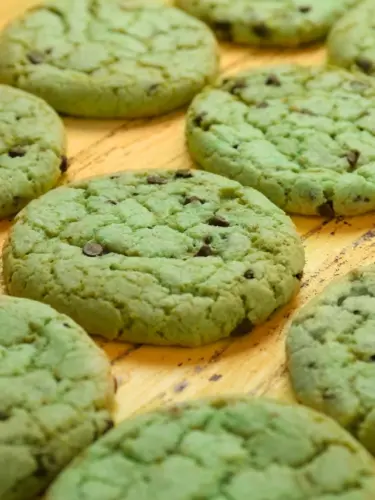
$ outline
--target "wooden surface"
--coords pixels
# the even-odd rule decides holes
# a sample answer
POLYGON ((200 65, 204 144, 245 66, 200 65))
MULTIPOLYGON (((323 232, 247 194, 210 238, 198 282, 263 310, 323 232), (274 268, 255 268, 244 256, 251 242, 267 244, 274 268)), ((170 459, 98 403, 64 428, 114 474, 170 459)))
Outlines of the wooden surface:
MULTIPOLYGON (((219 393, 249 393, 255 395, 267 395, 284 399, 292 399, 285 367, 284 334, 294 310, 319 291, 335 276, 340 275, 358 265, 372 262, 375 240, 375 219, 374 214, 345 220, 337 220, 327 223, 318 218, 295 217, 294 220, 306 248, 307 264, 300 294, 292 303, 277 314, 266 324, 249 335, 238 340, 225 341, 199 349, 141 347, 122 344, 99 342, 110 358, 119 387, 117 394, 117 421, 121 420, 134 412, 142 411, 167 402, 219 393)), ((183 110, 158 119, 128 122, 122 121, 101 121, 66 119, 70 165, 68 179, 73 180, 115 171, 157 167, 187 168, 191 165, 184 143, 184 115, 183 110)), ((222 72, 233 73, 244 68, 288 62, 298 62, 304 64, 316 64, 324 60, 323 48, 312 48, 301 51, 261 51, 227 45, 222 47, 222 72)), ((0 3, 0 26, 36 1, 30 0, 9 0, 0 3)), ((10 223, 4 221, 0 226, 0 241, 4 242, 10 223)))

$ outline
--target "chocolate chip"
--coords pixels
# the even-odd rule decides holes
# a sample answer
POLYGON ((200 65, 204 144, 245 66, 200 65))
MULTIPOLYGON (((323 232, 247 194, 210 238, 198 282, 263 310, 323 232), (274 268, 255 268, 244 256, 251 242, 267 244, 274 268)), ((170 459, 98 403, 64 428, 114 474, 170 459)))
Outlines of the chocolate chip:
POLYGON ((303 272, 301 272, 297 274, 296 273, 295 278, 300 281, 301 281, 303 277, 303 272))
POLYGON ((235 144, 231 146, 233 147, 233 148, 237 150, 238 149, 240 145, 239 144, 235 144))
POLYGON ((307 13, 311 11, 312 9, 312 7, 307 5, 303 5, 298 8, 298 10, 302 13, 307 13))
POLYGON ((256 108, 260 109, 264 109, 269 107, 269 104, 267 102, 263 101, 264 102, 260 102, 256 104, 256 108))
POLYGON ((242 78, 234 81, 228 90, 231 94, 236 95, 240 92, 239 91, 244 89, 247 87, 247 83, 245 79, 243 78, 242 78))
POLYGON ((147 180, 148 184, 155 185, 162 185, 167 183, 168 181, 168 180, 162 177, 157 175, 152 175, 154 176, 148 176, 147 180))
POLYGON ((233 337, 240 337, 245 335, 249 333, 254 327, 253 323, 247 318, 246 318, 231 332, 230 336, 233 337))
POLYGON ((9 419, 10 418, 8 414, 2 411, 0 411, 0 421, 5 421, 9 419))
POLYGON ((324 390, 322 394, 323 400, 332 400, 336 399, 336 395, 328 390, 324 390))
POLYGON ((107 203, 113 205, 117 205, 118 203, 116 201, 112 200, 107 200, 107 203))
POLYGON ((67 328, 71 328, 71 325, 67 323, 63 323, 63 326, 67 328))
POLYGON ((372 72, 373 66, 373 62, 370 60, 366 58, 362 57, 358 57, 355 59, 355 63, 359 69, 361 69, 364 73, 369 74, 372 72))
POLYGON ((224 40, 229 41, 233 40, 232 39, 232 26, 230 22, 223 21, 219 21, 212 23, 212 25, 213 29, 217 32, 219 37, 224 40))
POLYGON ((307 365, 307 368, 313 369, 318 367, 317 366, 316 362, 312 361, 313 362, 309 362, 307 365))
POLYGON ((335 214, 333 206, 333 202, 330 200, 326 202, 318 207, 317 210, 319 215, 326 218, 334 218, 335 216, 335 214))
POLYGON ((247 270, 244 274, 244 278, 250 280, 254 279, 255 277, 255 276, 254 272, 251 269, 247 270))
POLYGON ((60 170, 63 174, 64 173, 68 170, 68 160, 66 156, 64 155, 61 157, 60 170))
POLYGON ((89 242, 84 245, 83 250, 83 254, 89 257, 96 257, 101 256, 104 254, 104 250, 103 246, 98 243, 94 242, 89 242))
POLYGON ((185 197, 184 201, 184 205, 190 204, 191 203, 195 203, 199 202, 200 204, 204 204, 205 202, 205 201, 196 196, 191 196, 189 197, 185 197))
POLYGON ((8 151, 8 156, 12 158, 21 157, 25 156, 26 152, 25 148, 24 148, 21 146, 15 146, 8 151))
POLYGON ((45 58, 45 54, 39 51, 32 51, 27 54, 27 57, 28 59, 31 63, 36 65, 41 64, 43 63, 45 58))
POLYGON ((354 310, 353 313, 355 315, 360 315, 361 313, 361 311, 359 310, 354 310))
POLYGON ((266 78, 265 83, 266 85, 271 86, 277 86, 277 87, 281 86, 281 82, 279 78, 275 74, 271 74, 266 78))
POLYGON ((352 169, 355 169, 357 165, 359 157, 360 157, 360 152, 357 150, 352 150, 347 153, 346 152, 346 157, 349 164, 352 169))
POLYGON ((373 355, 368 359, 372 362, 375 362, 375 355, 373 355))
POLYGON ((367 203, 370 202, 370 198, 366 197, 364 197, 363 201, 367 203))
POLYGON ((220 216, 213 216, 208 220, 208 224, 212 226, 225 227, 229 227, 230 225, 230 223, 224 218, 220 216))
POLYGON ((49 47, 50 48, 46 48, 44 52, 45 52, 45 54, 49 55, 53 52, 53 48, 49 47))
POLYGON ((48 470, 44 462, 44 457, 40 455, 38 455, 34 457, 37 465, 36 471, 35 469, 33 476, 41 478, 42 477, 46 477, 49 473, 48 474, 48 470))
POLYGON ((194 177, 193 176, 193 173, 188 169, 180 169, 182 170, 177 170, 175 174, 175 178, 181 178, 185 179, 194 177))
POLYGON ((112 420, 108 420, 106 423, 104 431, 104 433, 109 431, 110 430, 114 427, 114 422, 112 420))
POLYGON ((207 115, 207 113, 206 112, 202 112, 195 117, 193 121, 193 124, 198 127, 201 127, 204 119, 207 115))
POLYGON ((204 244, 195 255, 195 257, 207 257, 213 255, 213 253, 212 249, 209 245, 205 244, 204 244))
POLYGON ((147 90, 147 94, 150 95, 154 95, 157 91, 160 86, 160 84, 156 83, 151 85, 150 85, 147 90))
POLYGON ((212 243, 213 239, 214 238, 210 235, 207 235, 203 240, 205 244, 209 244, 208 245, 212 243))
POLYGON ((252 26, 252 30, 256 36, 257 35, 260 38, 266 38, 270 35, 270 31, 266 24, 262 22, 259 23, 252 26))
POLYGON ((354 90, 361 91, 368 89, 369 87, 370 86, 365 83, 357 80, 352 80, 350 83, 350 85, 354 90))

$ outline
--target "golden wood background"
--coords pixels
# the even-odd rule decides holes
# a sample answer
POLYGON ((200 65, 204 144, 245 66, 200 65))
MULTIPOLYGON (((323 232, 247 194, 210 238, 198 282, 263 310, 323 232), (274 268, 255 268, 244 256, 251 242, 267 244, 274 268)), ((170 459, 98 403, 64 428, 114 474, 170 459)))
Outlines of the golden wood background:
MULTIPOLYGON (((117 404, 117 421, 121 420, 131 414, 168 402, 220 393, 248 393, 254 395, 269 395, 289 400, 293 398, 286 373, 284 349, 284 334, 294 310, 319 291, 335 276, 346 273, 351 267, 372 262, 375 242, 375 218, 373 214, 346 220, 335 220, 327 223, 318 218, 293 217, 306 248, 307 264, 300 294, 290 305, 279 312, 265 325, 244 338, 219 342, 213 345, 197 349, 143 347, 124 344, 99 342, 111 359, 114 375, 118 381, 117 404)), ((121 170, 164 167, 185 168, 192 165, 184 145, 184 111, 151 120, 121 121, 105 121, 65 119, 68 137, 68 151, 70 163, 68 181, 121 170)), ((291 62, 314 64, 324 61, 324 50, 320 47, 294 51, 269 51, 223 45, 221 49, 222 55, 222 72, 232 73, 245 68, 291 62)), ((35 0, 3 0, 0 4, 0 27, 27 7, 36 3, 35 0)), ((0 226, 0 243, 5 240, 11 222, 2 222, 0 226)))

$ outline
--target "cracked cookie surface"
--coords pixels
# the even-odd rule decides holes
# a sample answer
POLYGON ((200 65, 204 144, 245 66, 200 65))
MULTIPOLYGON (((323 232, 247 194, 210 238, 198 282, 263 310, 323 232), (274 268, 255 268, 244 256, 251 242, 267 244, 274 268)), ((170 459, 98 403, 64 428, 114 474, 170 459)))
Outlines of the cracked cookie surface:
POLYGON ((141 498, 145 500, 243 500, 247 498, 255 500, 371 500, 375 494, 375 480, 371 457, 354 439, 330 419, 300 406, 288 406, 276 402, 247 399, 243 397, 189 403, 160 410, 125 421, 86 451, 63 472, 47 494, 47 500, 131 500, 141 498))
POLYGON ((177 0, 177 5, 189 13, 201 19, 211 26, 220 38, 226 40, 244 44, 274 46, 296 46, 324 38, 333 24, 349 8, 357 4, 359 0, 177 0))
POLYGON ((89 332, 111 338, 138 343, 171 344, 191 346, 205 344, 225 337, 246 334, 256 325, 266 320, 274 310, 288 302, 298 287, 304 263, 303 247, 291 220, 278 208, 258 192, 222 177, 199 171, 149 171, 122 173, 81 182, 57 189, 30 204, 17 218, 3 256, 6 285, 11 294, 40 300, 71 316, 89 332))
POLYGON ((174 8, 156 4, 146 7, 144 1, 104 0, 58 0, 45 3, 30 10, 4 30, 0 38, 0 81, 22 88, 43 98, 60 112, 76 116, 137 118, 162 114, 184 105, 216 75, 218 68, 217 44, 212 33, 202 22, 174 8))
POLYGON ((39 196, 55 186, 60 176, 66 170, 67 164, 65 154, 65 134, 64 127, 60 119, 53 109, 40 99, 24 92, 4 85, 0 85, 0 219, 15 214, 31 200, 39 196))
POLYGON ((301 310, 293 321, 287 340, 287 349, 289 369, 293 386, 298 398, 304 403, 328 414, 353 433, 371 452, 375 455, 375 336, 374 332, 375 318, 375 266, 371 265, 352 272, 346 276, 329 285, 319 296, 301 310))
POLYGON ((213 87, 208 88, 195 98, 188 112, 186 133, 190 153, 202 168, 234 179, 260 191, 285 211, 308 215, 318 214, 327 217, 361 214, 375 209, 375 85, 369 77, 351 74, 341 69, 318 67, 314 68, 289 65, 250 71, 231 77, 222 79, 213 87))
POLYGON ((329 36, 328 41, 328 58, 331 63, 348 69, 354 71, 361 71, 365 74, 375 76, 375 6, 373 1, 365 1, 345 15, 336 23, 329 36))
POLYGON ((111 426, 110 412, 113 398, 113 381, 110 374, 110 366, 104 355, 82 329, 69 318, 58 313, 48 306, 32 301, 2 296, 0 301, 0 496, 2 500, 30 500, 43 491, 60 471, 78 454, 111 426))

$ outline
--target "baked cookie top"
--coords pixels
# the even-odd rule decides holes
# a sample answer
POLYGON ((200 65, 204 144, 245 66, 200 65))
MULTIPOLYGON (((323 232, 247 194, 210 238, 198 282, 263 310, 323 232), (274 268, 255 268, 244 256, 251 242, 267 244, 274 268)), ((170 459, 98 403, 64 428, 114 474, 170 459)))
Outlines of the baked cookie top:
POLYGON ((258 192, 222 177, 199 171, 150 170, 131 173, 121 173, 80 182, 54 190, 27 207, 17 218, 4 253, 4 265, 7 287, 11 294, 42 300, 70 315, 89 332, 136 343, 200 345, 233 335, 248 333, 253 326, 265 321, 274 310, 288 302, 298 287, 304 263, 303 247, 291 220, 279 209, 258 192))

